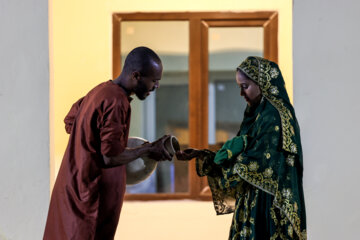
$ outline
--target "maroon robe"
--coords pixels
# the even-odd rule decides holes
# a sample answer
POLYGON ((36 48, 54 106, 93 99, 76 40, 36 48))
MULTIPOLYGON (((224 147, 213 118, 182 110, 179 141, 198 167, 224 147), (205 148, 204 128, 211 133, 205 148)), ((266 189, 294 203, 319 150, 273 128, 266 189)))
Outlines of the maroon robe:
POLYGON ((128 137, 131 111, 130 104, 130 99, 122 88, 111 81, 100 84, 90 91, 87 95, 76 102, 72 107, 65 119, 66 131, 70 134, 69 141, 54 187, 51 198, 47 221, 43 240, 106 240, 114 238, 115 233, 119 218, 126 186, 126 176, 125 165, 112 168, 105 168, 103 155, 110 157, 118 155, 125 149, 128 137))

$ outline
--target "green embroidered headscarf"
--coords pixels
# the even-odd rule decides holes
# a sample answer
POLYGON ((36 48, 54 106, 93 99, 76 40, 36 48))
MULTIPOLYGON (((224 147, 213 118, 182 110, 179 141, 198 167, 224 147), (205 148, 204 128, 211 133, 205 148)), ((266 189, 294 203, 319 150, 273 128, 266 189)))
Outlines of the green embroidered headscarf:
POLYGON ((299 146, 301 149, 299 130, 299 128, 295 117, 294 110, 290 102, 282 75, 277 64, 275 63, 260 57, 254 57, 250 56, 244 61, 240 65, 237 69, 244 73, 248 77, 259 85, 262 94, 277 110, 281 118, 282 130, 282 146, 284 150, 290 153, 297 154, 299 151, 299 146))

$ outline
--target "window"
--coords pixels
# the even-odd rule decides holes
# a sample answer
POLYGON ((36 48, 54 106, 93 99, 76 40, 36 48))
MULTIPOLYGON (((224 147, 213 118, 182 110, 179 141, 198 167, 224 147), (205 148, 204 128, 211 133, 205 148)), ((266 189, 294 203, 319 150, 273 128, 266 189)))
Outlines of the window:
MULTIPOLYGON (((148 46, 158 53, 163 62, 164 68, 163 77, 160 83, 160 88, 143 102, 136 99, 132 102, 132 126, 138 126, 130 131, 130 135, 143 137, 151 141, 156 139, 164 134, 173 134, 178 138, 183 148, 187 147, 216 149, 225 141, 235 135, 240 125, 244 106, 235 83, 235 68, 249 55, 259 55, 277 62, 277 32, 278 24, 276 12, 227 12, 215 12, 209 13, 188 12, 184 13, 113 13, 113 78, 117 77, 121 71, 121 64, 129 51, 138 46, 148 46)), ((127 200, 197 199, 202 200, 209 200, 211 196, 205 178, 199 178, 196 174, 194 161, 188 162, 175 161, 160 163, 155 173, 142 183, 128 187, 126 196, 127 200)))

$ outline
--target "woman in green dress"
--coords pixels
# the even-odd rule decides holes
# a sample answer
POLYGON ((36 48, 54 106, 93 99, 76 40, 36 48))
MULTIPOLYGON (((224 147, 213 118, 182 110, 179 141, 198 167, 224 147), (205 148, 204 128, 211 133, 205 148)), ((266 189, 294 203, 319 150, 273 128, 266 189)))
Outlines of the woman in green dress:
POLYGON ((236 137, 226 142, 219 151, 215 153, 208 150, 187 149, 177 153, 177 159, 182 160, 189 160, 196 157, 196 168, 198 176, 206 176, 211 190, 216 213, 221 214, 234 213, 229 236, 230 240, 247 239, 251 240, 282 239, 306 239, 306 219, 302 181, 303 171, 303 163, 299 127, 293 107, 290 102, 282 75, 277 64, 268 60, 258 57, 248 57, 236 70, 236 81, 240 89, 240 95, 244 97, 248 104, 244 114, 244 118, 239 131, 236 137))

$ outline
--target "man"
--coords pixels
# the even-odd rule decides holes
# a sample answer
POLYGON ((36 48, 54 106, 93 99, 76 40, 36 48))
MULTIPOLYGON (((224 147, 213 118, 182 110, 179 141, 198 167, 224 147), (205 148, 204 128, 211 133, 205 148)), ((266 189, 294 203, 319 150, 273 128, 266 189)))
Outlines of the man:
POLYGON ((57 178, 52 194, 44 236, 44 240, 91 240, 95 239, 104 240, 113 239, 119 218, 125 192, 126 178, 125 164, 145 155, 158 160, 171 160, 172 156, 166 151, 163 144, 169 136, 165 136, 152 143, 146 143, 140 147, 131 149, 126 147, 128 137, 131 111, 130 104, 130 95, 135 94, 139 99, 143 100, 158 87, 162 74, 162 64, 160 58, 151 49, 144 47, 139 47, 132 50, 126 58, 122 72, 118 78, 113 81, 104 82, 92 89, 89 93, 74 104, 65 119, 66 131, 70 134, 69 141, 57 178))

